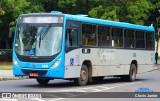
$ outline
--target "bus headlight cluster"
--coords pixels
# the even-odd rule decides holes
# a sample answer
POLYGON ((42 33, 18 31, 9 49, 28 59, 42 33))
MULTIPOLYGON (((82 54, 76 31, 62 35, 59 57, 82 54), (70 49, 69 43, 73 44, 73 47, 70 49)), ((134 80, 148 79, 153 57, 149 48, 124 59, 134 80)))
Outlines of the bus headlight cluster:
POLYGON ((17 60, 15 59, 13 59, 13 64, 17 66, 19 66, 17 60))
POLYGON ((55 68, 60 64, 61 60, 61 58, 57 60, 51 67, 51 68, 55 68))

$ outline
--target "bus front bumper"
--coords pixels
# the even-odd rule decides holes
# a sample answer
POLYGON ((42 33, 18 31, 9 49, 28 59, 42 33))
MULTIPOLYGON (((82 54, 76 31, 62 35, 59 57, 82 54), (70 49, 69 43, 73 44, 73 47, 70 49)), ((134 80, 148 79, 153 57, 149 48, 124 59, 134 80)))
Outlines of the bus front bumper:
POLYGON ((55 69, 38 69, 28 68, 24 68, 18 67, 13 65, 13 74, 16 76, 28 76, 34 78, 42 77, 43 78, 64 78, 64 71, 65 70, 61 69, 65 67, 59 67, 55 69), (36 75, 31 75, 31 74, 35 74, 36 75))

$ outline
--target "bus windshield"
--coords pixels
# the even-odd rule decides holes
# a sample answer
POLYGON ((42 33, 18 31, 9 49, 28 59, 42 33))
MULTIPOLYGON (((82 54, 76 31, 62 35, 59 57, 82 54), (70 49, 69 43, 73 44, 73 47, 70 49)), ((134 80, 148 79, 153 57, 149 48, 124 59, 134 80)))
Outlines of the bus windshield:
POLYGON ((16 31, 17 32, 16 37, 15 45, 14 45, 16 53, 20 55, 27 56, 52 56, 60 52, 61 51, 62 37, 62 26, 59 26, 55 24, 29 24, 25 23, 27 24, 19 24, 16 31))

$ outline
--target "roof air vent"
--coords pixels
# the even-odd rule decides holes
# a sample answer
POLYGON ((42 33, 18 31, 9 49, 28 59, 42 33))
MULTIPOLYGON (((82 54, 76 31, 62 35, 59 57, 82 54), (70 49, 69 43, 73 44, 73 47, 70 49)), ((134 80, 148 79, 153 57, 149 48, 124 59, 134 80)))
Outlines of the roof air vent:
POLYGON ((62 12, 58 11, 51 11, 52 14, 62 14, 62 12))

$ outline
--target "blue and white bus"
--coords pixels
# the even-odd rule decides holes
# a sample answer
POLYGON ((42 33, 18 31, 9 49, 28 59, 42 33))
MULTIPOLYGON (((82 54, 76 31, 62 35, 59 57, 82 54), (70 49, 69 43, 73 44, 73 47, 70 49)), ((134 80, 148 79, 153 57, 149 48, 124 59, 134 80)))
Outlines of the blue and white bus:
POLYGON ((60 12, 53 11, 50 13, 38 13, 24 14, 20 15, 17 22, 14 40, 13 49, 13 74, 16 76, 28 76, 31 78, 35 78, 39 84, 47 84, 49 80, 60 79, 74 80, 78 85, 82 86, 88 83, 92 83, 93 80, 102 79, 106 76, 116 76, 121 78, 122 80, 133 81, 136 79, 136 74, 145 72, 153 70, 153 66, 155 59, 155 41, 154 37, 155 31, 153 26, 144 26, 126 23, 122 22, 118 22, 93 18, 88 17, 85 15, 77 15, 63 14, 60 12))

